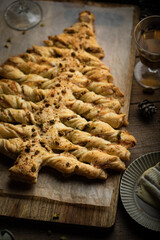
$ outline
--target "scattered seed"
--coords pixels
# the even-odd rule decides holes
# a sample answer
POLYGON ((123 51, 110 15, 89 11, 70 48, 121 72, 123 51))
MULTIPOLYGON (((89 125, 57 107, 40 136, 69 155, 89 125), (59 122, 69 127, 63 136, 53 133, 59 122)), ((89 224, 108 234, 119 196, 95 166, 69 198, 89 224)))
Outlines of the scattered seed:
POLYGON ((50 105, 51 104, 47 103, 46 102, 45 107, 49 107, 50 105))
POLYGON ((50 124, 54 124, 55 122, 55 120, 53 118, 51 121, 50 119, 50 124))
POLYGON ((66 236, 62 236, 61 235, 60 240, 67 240, 67 237, 66 236))
POLYGON ((39 123, 39 126, 42 130, 43 127, 43 123, 39 123))
POLYGON ((37 132, 34 132, 32 135, 32 137, 35 137, 37 134, 37 132))
POLYGON ((61 107, 58 105, 55 106, 56 110, 57 109, 61 107))
POLYGON ((58 133, 60 137, 63 136, 64 136, 64 132, 60 132, 58 133))
POLYGON ((63 95, 64 94, 66 93, 66 92, 65 88, 64 90, 61 91, 63 95))
POLYGON ((41 23, 40 26, 43 27, 45 26, 45 23, 41 23))
POLYGON ((119 131, 117 135, 117 138, 119 142, 121 139, 121 131, 119 131))
POLYGON ((35 155, 37 155, 41 152, 38 150, 37 150, 35 151, 35 155))
POLYGON ((36 170, 35 166, 32 166, 31 171, 33 172, 37 171, 36 170))
POLYGON ((45 143, 41 141, 40 142, 41 146, 45 148, 45 143))
POLYGON ((27 147, 25 150, 25 152, 29 153, 30 152, 30 148, 27 147))
POLYGON ((8 38, 7 41, 9 43, 11 43, 12 39, 10 38, 8 38))
POLYGON ((72 52, 71 55, 73 57, 77 56, 76 55, 75 52, 72 52))
POLYGON ((59 143, 58 141, 57 141, 55 141, 55 145, 57 145, 58 147, 59 143))
POLYGON ((83 129, 83 131, 86 131, 90 128, 90 124, 86 124, 83 129))
POLYGON ((72 74, 68 74, 69 79, 70 78, 74 76, 72 74))
POLYGON ((59 213, 55 213, 53 216, 53 220, 55 220, 59 219, 59 213))
POLYGON ((67 162, 66 165, 66 167, 69 167, 69 162, 67 162))
POLYGON ((73 48, 73 47, 70 43, 68 46, 69 49, 73 48))
POLYGON ((71 69, 73 68, 69 69, 70 72, 75 72, 75 69, 71 69))
POLYGON ((4 47, 7 48, 10 46, 7 44, 5 44, 4 47))

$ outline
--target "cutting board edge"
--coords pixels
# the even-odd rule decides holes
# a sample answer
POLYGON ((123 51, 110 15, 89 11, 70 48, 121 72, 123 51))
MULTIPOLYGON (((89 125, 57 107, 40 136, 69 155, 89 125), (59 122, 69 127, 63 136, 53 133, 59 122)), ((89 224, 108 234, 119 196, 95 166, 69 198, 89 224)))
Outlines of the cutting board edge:
MULTIPOLYGON (((117 204, 119 191, 115 191, 113 195, 111 200, 112 208, 108 207, 83 204, 74 204, 65 202, 61 202, 45 198, 33 196, 25 196, 14 195, 6 193, 0 192, 0 216, 23 219, 40 221, 65 224, 89 227, 95 227, 103 229, 110 228, 114 225, 116 216, 117 204), (59 218, 56 219, 52 216, 59 214, 59 218), (72 214, 76 212, 76 215, 72 214)), ((116 178, 116 181, 120 182, 121 175, 117 175, 118 181, 116 178)))

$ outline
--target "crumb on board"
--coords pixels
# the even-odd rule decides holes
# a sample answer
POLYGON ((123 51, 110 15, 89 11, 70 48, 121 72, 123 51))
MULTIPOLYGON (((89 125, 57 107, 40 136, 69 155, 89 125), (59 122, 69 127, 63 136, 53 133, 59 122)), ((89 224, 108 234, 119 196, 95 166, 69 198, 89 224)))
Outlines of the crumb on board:
POLYGON ((4 47, 7 48, 10 46, 7 44, 5 44, 4 47))
POLYGON ((41 23, 40 26, 43 27, 45 26, 45 23, 41 23))
POLYGON ((56 220, 57 219, 58 221, 59 217, 59 213, 55 213, 53 216, 53 220, 56 220))

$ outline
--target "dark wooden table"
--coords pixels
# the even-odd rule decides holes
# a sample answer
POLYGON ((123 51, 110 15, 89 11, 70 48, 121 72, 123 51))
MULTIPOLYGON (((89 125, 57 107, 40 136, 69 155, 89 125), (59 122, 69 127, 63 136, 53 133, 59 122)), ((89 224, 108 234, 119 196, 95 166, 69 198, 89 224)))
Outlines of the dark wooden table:
MULTIPOLYGON (((123 239, 138 240, 146 239, 146 237, 154 239, 158 239, 159 233, 146 229, 135 222, 128 214, 124 208, 121 201, 120 196, 118 204, 117 215, 115 223, 113 227, 109 229, 103 230, 92 228, 88 228, 74 226, 34 221, 4 217, 0 217, 0 229, 9 229, 15 236, 16 240, 36 240, 34 239, 42 240, 57 239, 80 240, 91 240, 97 239, 102 240, 106 239, 111 240, 119 240, 123 239)), ((152 95, 143 93, 143 88, 137 84, 133 76, 133 82, 131 100, 130 105, 129 122, 128 131, 136 137, 137 141, 137 146, 130 150, 132 154, 130 163, 138 157, 146 153, 156 151, 160 151, 160 90, 156 90, 152 95), (156 105, 158 109, 157 113, 153 117, 150 121, 145 121, 139 116, 138 109, 138 103, 144 100, 144 99, 148 99, 156 105)))

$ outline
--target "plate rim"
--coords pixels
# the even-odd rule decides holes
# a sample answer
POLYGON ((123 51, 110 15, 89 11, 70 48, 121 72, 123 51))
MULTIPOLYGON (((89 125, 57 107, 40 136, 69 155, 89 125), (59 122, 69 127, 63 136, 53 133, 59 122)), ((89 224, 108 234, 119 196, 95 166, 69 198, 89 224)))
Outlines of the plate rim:
POLYGON ((144 227, 154 231, 160 231, 160 224, 158 220, 156 222, 156 218, 153 217, 149 215, 139 207, 135 198, 135 193, 134 189, 135 189, 136 182, 143 172, 150 167, 154 166, 153 165, 147 166, 153 162, 150 162, 150 157, 154 158, 155 162, 159 158, 160 160, 160 151, 156 151, 154 152, 150 152, 143 155, 142 155, 134 160, 127 168, 122 176, 120 184, 120 194, 122 202, 123 205, 127 212, 130 216, 133 219, 138 223, 144 227), (133 175, 131 174, 134 169, 135 171, 134 167, 135 167, 137 163, 140 167, 133 175), (146 167, 147 165, 146 169, 142 161, 144 160, 147 162, 146 167))

